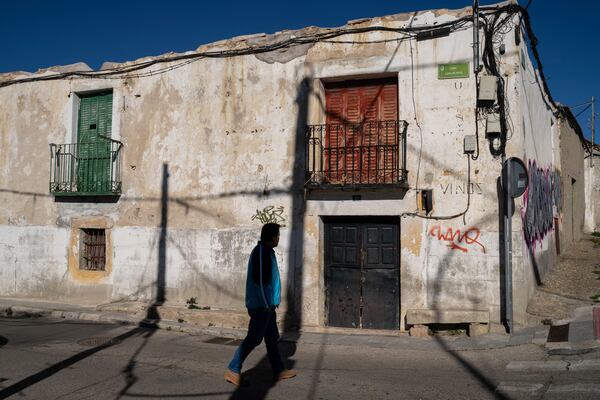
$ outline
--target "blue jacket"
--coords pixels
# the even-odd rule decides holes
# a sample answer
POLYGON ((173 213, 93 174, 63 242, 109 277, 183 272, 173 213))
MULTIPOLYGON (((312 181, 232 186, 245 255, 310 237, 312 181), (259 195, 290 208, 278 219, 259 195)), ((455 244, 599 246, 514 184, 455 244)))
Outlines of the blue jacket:
POLYGON ((247 273, 245 304, 248 309, 266 308, 279 306, 281 295, 281 285, 279 272, 276 257, 273 249, 259 242, 252 252, 249 258, 247 273))

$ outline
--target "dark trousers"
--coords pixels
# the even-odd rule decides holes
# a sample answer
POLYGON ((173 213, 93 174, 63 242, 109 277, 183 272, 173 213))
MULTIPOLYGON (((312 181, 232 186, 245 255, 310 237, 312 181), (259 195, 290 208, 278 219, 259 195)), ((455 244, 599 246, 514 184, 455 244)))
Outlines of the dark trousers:
POLYGON ((284 370, 283 362, 278 347, 278 342, 280 337, 276 323, 276 312, 274 308, 268 309, 249 309, 250 320, 247 335, 236 351, 229 365, 229 369, 237 373, 241 373, 242 365, 244 361, 253 349, 261 343, 264 338, 270 363, 275 375, 284 370))

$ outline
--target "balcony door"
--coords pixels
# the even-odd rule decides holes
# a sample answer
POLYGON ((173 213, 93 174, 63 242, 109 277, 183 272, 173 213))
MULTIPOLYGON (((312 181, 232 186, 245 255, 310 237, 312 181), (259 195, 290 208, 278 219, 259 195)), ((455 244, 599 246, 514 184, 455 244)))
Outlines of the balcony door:
POLYGON ((80 97, 78 121, 77 152, 77 192, 82 193, 97 194, 111 191, 111 144, 110 140, 112 127, 112 92, 89 95, 80 97))
POLYGON ((327 129, 325 137, 324 160, 325 177, 328 183, 368 183, 375 184, 396 182, 398 178, 399 146, 398 101, 398 87, 396 78, 390 78, 325 83, 327 129))

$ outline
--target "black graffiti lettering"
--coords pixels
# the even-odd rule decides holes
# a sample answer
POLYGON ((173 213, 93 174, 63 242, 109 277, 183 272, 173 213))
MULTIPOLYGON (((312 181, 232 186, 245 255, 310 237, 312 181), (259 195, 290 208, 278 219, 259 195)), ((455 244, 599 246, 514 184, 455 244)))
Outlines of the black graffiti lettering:
POLYGON ((273 206, 268 206, 261 210, 256 210, 256 214, 251 218, 252 221, 257 220, 264 224, 267 223, 281 223, 285 221, 285 218, 283 217, 284 207, 280 206, 276 208, 273 206))

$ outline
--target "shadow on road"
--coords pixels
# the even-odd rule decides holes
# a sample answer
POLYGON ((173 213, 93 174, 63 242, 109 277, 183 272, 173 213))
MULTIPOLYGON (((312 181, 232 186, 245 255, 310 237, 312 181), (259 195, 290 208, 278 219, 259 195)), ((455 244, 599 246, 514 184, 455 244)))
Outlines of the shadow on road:
MULTIPOLYGON (((128 390, 138 382, 138 378, 135 373, 136 359, 148 343, 150 339, 157 329, 160 318, 157 307, 161 306, 166 300, 167 235, 168 231, 168 182, 169 176, 168 165, 164 163, 162 178, 161 213, 161 217, 156 285, 156 293, 153 301, 147 311, 146 318, 138 326, 99 345, 76 354, 52 365, 9 386, 0 391, 0 399, 4 399, 16 394, 30 387, 91 356, 116 345, 130 338, 139 336, 143 337, 143 342, 136 350, 122 372, 124 376, 126 384, 120 391, 117 398, 124 396, 148 398, 153 397, 169 398, 202 397, 214 395, 220 395, 230 393, 206 393, 162 395, 158 396, 150 394, 130 394, 128 390)), ((0 336, 0 346, 9 342, 6 338, 0 336)))

